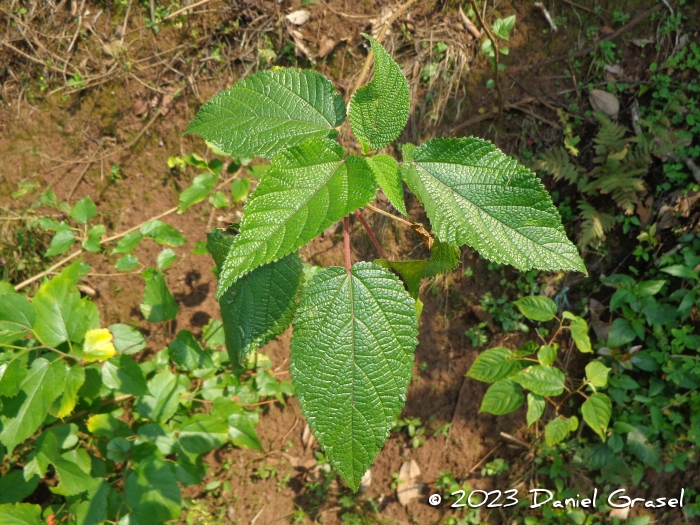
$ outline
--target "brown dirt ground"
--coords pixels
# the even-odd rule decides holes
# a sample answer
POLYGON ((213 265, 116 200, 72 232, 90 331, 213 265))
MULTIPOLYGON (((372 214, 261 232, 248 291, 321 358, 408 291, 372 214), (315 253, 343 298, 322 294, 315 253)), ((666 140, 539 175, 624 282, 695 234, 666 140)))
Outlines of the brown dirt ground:
MULTIPOLYGON (((194 152, 207 155, 202 141, 181 134, 201 103, 257 65, 255 51, 261 33, 278 43, 287 36, 280 17, 300 6, 299 0, 276 2, 212 2, 201 14, 188 18, 185 27, 165 27, 156 37, 143 27, 144 15, 133 15, 125 41, 134 60, 146 65, 135 70, 141 81, 128 74, 63 98, 60 93, 28 100, 26 96, 0 110, 0 203, 18 208, 8 197, 20 181, 31 180, 50 187, 64 200, 82 176, 71 201, 90 195, 97 202, 100 218, 112 233, 141 223, 177 204, 178 191, 188 184, 188 176, 175 174, 166 167, 168 156, 194 152), (214 69, 195 69, 189 61, 173 60, 173 51, 153 59, 153 55, 182 46, 198 46, 202 51, 194 60, 206 58, 220 34, 219 21, 239 19, 245 35, 235 34, 225 65, 214 69), (134 145, 102 161, 93 160, 131 142, 149 120, 133 115, 133 103, 161 96, 176 85, 185 86, 185 95, 176 100, 170 112, 148 128, 134 145), (113 163, 121 166, 122 180, 114 183, 107 177, 113 163)), ((495 456, 517 461, 524 449, 498 437, 502 431, 527 441, 523 409, 503 418, 477 413, 486 385, 463 377, 479 351, 471 346, 463 332, 479 322, 471 308, 487 290, 498 294, 500 276, 487 271, 486 263, 465 250, 462 265, 475 271, 469 279, 459 270, 422 295, 425 304, 413 380, 403 417, 420 417, 428 426, 426 445, 414 450, 405 436, 393 433, 375 462, 367 495, 380 502, 381 516, 391 523, 436 523, 441 513, 427 505, 424 496, 402 508, 391 488, 392 476, 408 458, 417 461, 428 495, 440 471, 448 471, 477 489, 490 485, 472 468, 497 445, 495 456), (453 423, 448 438, 431 436, 433 431, 445 422, 453 423)), ((409 39, 396 28, 387 41, 411 80, 416 109, 403 138, 415 141, 449 133, 452 127, 493 108, 495 91, 485 89, 484 62, 454 8, 434 2, 417 4, 401 21, 411 34, 409 39), (463 70, 448 72, 450 89, 419 82, 420 71, 432 58, 421 42, 450 41, 461 54, 463 70)), ((568 17, 575 30, 545 34, 546 22, 530 3, 500 3, 495 16, 517 13, 518 18, 501 82, 505 101, 513 104, 530 96, 540 100, 519 105, 500 120, 486 118, 460 129, 459 134, 487 137, 515 156, 534 142, 551 145, 561 134, 556 108, 570 104, 561 91, 577 92, 566 60, 529 71, 525 66, 585 45, 576 17, 581 16, 604 33, 609 29, 583 11, 560 5, 553 13, 568 17)), ((302 469, 293 469, 289 459, 303 461, 314 456, 300 444, 304 422, 295 399, 266 408, 258 429, 266 453, 228 448, 213 452, 205 459, 210 468, 206 481, 230 479, 232 492, 216 497, 200 486, 185 489, 185 494, 216 515, 224 507, 223 523, 287 523, 297 504, 303 509, 310 502, 302 487, 310 474, 302 469), (254 472, 264 464, 279 471, 277 478, 257 480, 254 472), (278 491, 276 482, 289 473, 291 482, 278 491)), ((211 214, 202 203, 181 215, 173 214, 164 219, 183 233, 189 242, 175 250, 180 258, 167 272, 168 284, 181 307, 176 320, 168 328, 171 334, 184 327, 197 332, 212 317, 220 317, 214 295, 216 285, 209 258, 190 254, 196 241, 204 240, 208 224, 226 224, 227 213, 211 214)), ((388 3, 366 0, 334 0, 328 5, 322 1, 305 7, 313 16, 300 30, 313 54, 325 35, 340 43, 330 57, 317 60, 317 68, 331 77, 346 99, 366 55, 359 35, 388 3)), ((124 322, 140 326, 151 337, 149 348, 157 349, 169 340, 143 320, 138 308, 142 295, 142 281, 137 275, 115 275, 107 255, 86 254, 95 274, 86 280, 98 293, 96 299, 104 323, 124 322)), ((423 255, 419 239, 370 214, 371 221, 393 254, 423 255)), ((342 263, 338 235, 332 232, 301 250, 307 262, 323 265, 342 263)), ((641 78, 646 65, 625 42, 633 36, 647 36, 654 28, 645 23, 617 41, 625 50, 625 72, 632 78, 641 78)), ((264 347, 279 372, 287 369, 290 331, 264 347)), ((340 523, 336 486, 328 503, 312 517, 329 524, 340 523)), ((353 245, 356 259, 374 259, 373 247, 355 223, 353 245)), ((90 38, 75 51, 100 73, 98 46, 90 38)), ((160 248, 146 241, 135 251, 140 260, 152 264, 160 248)), ((521 344, 525 341, 498 333, 489 344, 521 344)), ((105 16, 98 22, 103 34, 113 30, 105 16)), ((615 2, 604 2, 603 16, 609 18, 615 2)), ((506 522, 506 515, 492 514, 492 522, 506 522)), ((347 135, 340 135, 346 146, 355 147, 347 135)), ((428 223, 415 209, 414 218, 428 223)), ((36 193, 21 201, 30 203, 36 193)))

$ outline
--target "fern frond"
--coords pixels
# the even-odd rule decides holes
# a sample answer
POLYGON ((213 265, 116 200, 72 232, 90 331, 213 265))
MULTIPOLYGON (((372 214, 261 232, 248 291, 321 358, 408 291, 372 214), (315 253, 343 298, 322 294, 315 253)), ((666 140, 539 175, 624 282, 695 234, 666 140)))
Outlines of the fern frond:
POLYGON ((602 114, 596 114, 596 118, 601 122, 601 128, 596 136, 594 140, 595 146, 595 151, 597 156, 593 159, 595 163, 601 164, 606 162, 609 155, 621 152, 628 142, 624 137, 627 131, 625 127, 613 122, 602 114))
POLYGON ((535 169, 547 172, 552 175, 556 181, 564 179, 573 184, 577 183, 581 175, 579 167, 571 161, 569 154, 564 148, 559 147, 544 152, 540 154, 535 162, 535 169))
POLYGON ((583 220, 581 225, 582 229, 579 241, 579 246, 584 247, 588 245, 596 249, 605 240, 607 232, 611 230, 615 223, 615 218, 611 215, 597 210, 584 200, 578 201, 580 214, 583 220))

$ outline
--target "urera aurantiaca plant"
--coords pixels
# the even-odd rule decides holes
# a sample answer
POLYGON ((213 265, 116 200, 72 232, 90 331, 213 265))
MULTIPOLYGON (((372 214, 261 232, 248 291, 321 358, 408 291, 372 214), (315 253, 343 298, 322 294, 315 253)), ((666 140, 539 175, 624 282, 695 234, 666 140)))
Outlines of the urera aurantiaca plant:
POLYGON ((410 112, 409 86, 399 67, 377 41, 367 35, 374 57, 374 80, 354 93, 347 112, 353 134, 362 146, 362 155, 347 155, 336 139, 337 129, 346 119, 346 106, 328 79, 315 71, 278 68, 250 75, 206 102, 185 132, 196 134, 231 156, 267 158, 272 162, 245 205, 243 218, 234 235, 218 230, 209 234, 209 247, 220 271, 217 298, 220 302, 228 350, 234 363, 242 363, 249 354, 292 324, 291 373, 301 408, 317 440, 348 485, 355 491, 386 439, 405 402, 417 342, 420 302, 417 297, 421 278, 452 270, 457 264, 460 245, 472 246, 488 259, 526 269, 587 271, 574 245, 569 241, 550 197, 536 176, 489 142, 477 138, 433 139, 419 146, 404 144, 402 164, 387 154, 373 154, 399 138, 410 112), (406 216, 403 181, 424 206, 436 237, 429 261, 379 261, 351 263, 348 216, 371 204, 379 186, 397 211, 406 216), (344 223, 345 267, 327 267, 306 283, 297 250, 339 220, 344 223))

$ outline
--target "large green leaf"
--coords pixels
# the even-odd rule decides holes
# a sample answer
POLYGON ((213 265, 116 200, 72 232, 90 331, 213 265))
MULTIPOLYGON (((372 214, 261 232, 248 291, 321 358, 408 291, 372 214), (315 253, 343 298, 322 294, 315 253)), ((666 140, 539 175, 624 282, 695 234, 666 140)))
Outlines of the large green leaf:
POLYGON ((98 213, 95 205, 89 195, 75 204, 71 211, 71 217, 76 221, 82 224, 85 224, 98 213))
POLYGON ((291 371, 301 408, 317 440, 343 478, 353 490, 357 490, 362 478, 386 439, 405 402, 413 361, 413 352, 417 343, 417 317, 414 302, 397 277, 386 269, 370 263, 355 263, 351 273, 339 267, 328 268, 318 273, 304 291, 294 323, 294 332, 291 344, 291 371))
POLYGON ((372 51, 374 55, 374 78, 368 85, 361 88, 355 93, 350 102, 349 117, 353 133, 362 144, 372 150, 381 148, 389 144, 400 135, 404 128, 408 119, 410 108, 409 85, 401 70, 391 57, 375 39, 367 35, 362 35, 370 41, 372 51))
POLYGON ((41 507, 37 505, 25 503, 18 503, 12 504, 8 503, 0 505, 0 522, 4 525, 44 525, 44 522, 41 518, 41 507))
POLYGON ((219 301, 226 290, 239 278, 260 265, 280 259, 306 244, 336 221, 371 202, 376 192, 376 182, 363 158, 352 156, 343 159, 343 148, 336 142, 327 139, 308 142, 281 152, 272 159, 271 168, 259 183, 244 209, 245 215, 240 226, 240 232, 235 238, 227 258, 220 271, 217 298, 219 301))
POLYGON ((14 293, 6 294, 0 293, 0 331, 23 332, 31 329, 36 321, 36 313, 34 308, 26 297, 14 293))
POLYGON ((179 444, 185 451, 196 454, 202 454, 222 446, 229 441, 229 425, 225 420, 206 414, 196 414, 185 421, 180 429, 179 438, 179 444))
POLYGON ((466 244, 477 249, 484 257, 502 263, 510 264, 522 270, 536 268, 544 270, 586 270, 576 248, 566 236, 559 214, 546 190, 534 174, 503 153, 488 141, 471 137, 456 139, 432 139, 416 149, 411 163, 402 165, 401 173, 410 188, 423 203, 433 228, 439 239, 452 244, 466 244))
POLYGON ((144 395, 147 391, 147 385, 142 370, 138 365, 131 357, 124 355, 120 355, 104 363, 102 367, 102 380, 105 386, 116 390, 121 393, 137 396, 144 395))
POLYGON ((582 404, 581 411, 584 420, 605 442, 607 427, 609 423, 612 411, 612 404, 610 399, 607 395, 599 393, 594 393, 582 404))
POLYGON ((43 439, 37 453, 37 460, 43 465, 52 464, 54 467, 59 479, 59 485, 51 489, 54 493, 66 496, 73 496, 92 489, 96 487, 99 482, 98 480, 90 476, 90 461, 89 456, 84 450, 78 449, 85 457, 75 456, 78 462, 71 460, 71 451, 67 452, 63 454, 59 454, 58 445, 55 435, 49 432, 45 436, 42 434, 43 439), (79 463, 79 459, 86 459, 88 464, 84 470, 79 463))
POLYGON ((169 290, 164 277, 162 273, 151 268, 149 268, 142 273, 146 283, 141 311, 147 321, 156 323, 174 319, 178 311, 178 306, 173 296, 169 290))
POLYGON ((496 415, 504 415, 514 411, 524 402, 524 395, 519 385, 510 379, 505 378, 497 381, 490 386, 484 396, 479 412, 487 412, 496 415))
POLYGON ((459 265, 460 259, 460 250, 458 246, 443 242, 436 238, 432 246, 428 263, 423 275, 425 277, 432 277, 452 271, 459 265))
POLYGON ((139 525, 161 523, 178 518, 181 512, 181 496, 175 473, 174 463, 162 459, 156 456, 151 456, 144 461, 139 462, 134 470, 130 471, 126 478, 125 489, 126 501, 139 525))
POLYGON ((535 422, 543 415, 546 405, 545 399, 541 396, 532 393, 528 393, 527 398, 527 403, 528 407, 526 420, 529 427, 535 422))
MULTIPOLYGON (((250 352, 258 348, 287 329, 291 322, 297 305, 297 300, 303 286, 303 263, 297 253, 292 253, 279 260, 259 267, 235 282, 224 294, 220 300, 220 305, 227 350, 232 363, 236 364, 242 363, 250 352)), ((235 238, 221 230, 213 230, 208 235, 207 246, 219 268, 223 263, 235 238)))
POLYGON ((526 296, 514 301, 514 303, 525 317, 536 321, 545 322, 552 320, 556 316, 557 310, 556 304, 550 298, 543 296, 526 296))
POLYGON ((545 438, 547 445, 552 446, 564 440, 573 429, 572 421, 575 421, 576 428, 578 425, 578 421, 573 419, 567 419, 560 416, 548 422, 545 428, 545 438))
POLYGON ((238 82, 230 88, 220 93, 204 104, 185 132, 196 134, 232 156, 270 158, 279 151, 309 139, 326 137, 345 120, 345 104, 328 79, 316 71, 295 69, 281 69, 274 71, 261 71, 238 82))
POLYGON ((494 382, 512 375, 515 371, 519 369, 519 364, 511 350, 501 347, 496 347, 485 351, 478 355, 466 375, 471 378, 486 382, 494 382))
POLYGON ((189 387, 189 379, 183 375, 177 375, 167 371, 163 371, 158 374, 148 382, 148 388, 149 394, 141 397, 137 403, 136 408, 139 414, 152 420, 164 423, 168 421, 175 413, 179 405, 180 397, 189 387))
POLYGON ((51 415, 58 418, 62 418, 70 414, 75 407, 79 390, 85 381, 85 370, 81 364, 74 364, 68 371, 65 380, 65 387, 60 397, 54 401, 50 409, 51 415))
POLYGON ((59 360, 52 363, 42 357, 33 361, 28 373, 22 382, 19 393, 14 397, 6 401, 3 411, 3 415, 0 419, 3 428, 0 434, 0 440, 11 454, 16 445, 30 437, 43 423, 53 402, 63 391, 67 368, 64 362, 59 360))
POLYGON ((76 287, 78 280, 86 271, 86 266, 79 262, 67 266, 61 273, 42 285, 35 295, 32 304, 36 311, 37 317, 34 329, 40 341, 48 346, 56 346, 68 340, 75 342, 81 342, 87 329, 99 327, 94 325, 94 305, 85 299, 81 300, 79 292, 76 287))
POLYGON ((586 365, 585 370, 587 380, 596 387, 606 387, 608 380, 608 375, 611 370, 611 368, 606 367, 601 361, 592 361, 586 365))
MULTIPOLYGON (((38 486, 39 480, 39 476, 35 475, 26 480, 23 474, 23 470, 12 470, 0 477, 0 504, 20 502, 32 494, 38 486)), ((1 521, 0 523, 5 523, 1 521)))
POLYGON ((522 370, 512 378, 516 382, 526 389, 541 396, 555 396, 561 394, 564 388, 565 377, 562 371, 555 367, 538 365, 534 365, 522 370))
POLYGON ((168 350, 171 358, 178 366, 182 370, 193 371, 199 369, 215 369, 216 367, 210 355, 203 350, 190 331, 186 330, 180 330, 175 338, 169 345, 168 350))
POLYGON ((366 160, 380 187, 393 206, 401 213, 405 216, 409 216, 405 206, 403 183, 399 173, 398 163, 394 157, 384 154, 379 154, 372 157, 367 157, 366 160))

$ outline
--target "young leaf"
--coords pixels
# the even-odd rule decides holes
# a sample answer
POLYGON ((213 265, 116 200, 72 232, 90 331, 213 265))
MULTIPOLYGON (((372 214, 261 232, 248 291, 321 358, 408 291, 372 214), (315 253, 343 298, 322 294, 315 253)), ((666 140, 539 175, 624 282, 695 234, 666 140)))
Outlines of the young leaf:
POLYGON ((239 278, 260 265, 277 260, 304 245, 339 219, 369 203, 376 193, 376 183, 363 158, 350 156, 343 160, 343 148, 337 143, 328 139, 311 141, 283 151, 273 158, 270 170, 260 182, 246 205, 240 228, 225 262, 221 267, 217 292, 217 300, 221 299, 225 291, 239 278))
POLYGON ((596 387, 606 387, 608 380, 608 375, 611 369, 607 367, 599 361, 592 361, 586 365, 585 370, 587 380, 596 387))
POLYGON ((111 253, 114 254, 127 254, 133 250, 140 242, 143 238, 143 235, 138 231, 132 231, 127 234, 119 240, 116 246, 111 253))
POLYGON ((82 245, 85 250, 93 253, 97 253, 101 250, 100 240, 102 236, 106 234, 106 227, 100 224, 99 225, 95 225, 90 228, 87 233, 87 238, 83 241, 82 245))
POLYGON ((527 412, 527 423, 529 427, 541 417, 544 412, 546 404, 545 399, 541 396, 532 393, 528 393, 527 398, 528 409, 527 412))
POLYGON ((189 379, 185 376, 173 374, 167 370, 158 374, 148 382, 148 387, 149 395, 145 395, 140 398, 136 406, 137 411, 143 416, 155 421, 166 423, 175 413, 179 405, 179 396, 185 392, 189 386, 189 379))
POLYGON ((147 321, 156 323, 174 319, 178 311, 178 306, 168 288, 163 275, 159 272, 149 268, 143 273, 146 284, 143 301, 141 305, 141 311, 147 321))
POLYGON ((184 237, 178 230, 167 224, 159 220, 152 220, 145 224, 140 228, 140 232, 142 235, 152 237, 158 244, 165 245, 169 245, 173 247, 178 247, 185 243, 186 239, 184 237))
POLYGON ((349 274, 344 268, 332 267, 321 271, 304 290, 294 323, 294 332, 291 344, 291 371, 301 408, 317 440, 348 485, 356 492, 363 476, 386 439, 404 404, 413 362, 413 352, 417 343, 417 318, 414 302, 397 277, 385 269, 371 263, 356 263, 349 274))
POLYGON ((177 258, 176 254, 171 248, 166 248, 160 252, 157 258, 157 268, 160 270, 165 270, 174 263, 177 258))
POLYGON ((391 156, 384 154, 379 154, 372 157, 366 158, 367 163, 374 176, 383 192, 394 207, 405 216, 409 216, 405 206, 403 184, 400 175, 397 161, 391 156))
POLYGON ((45 257, 52 257, 63 253, 69 249, 76 239, 73 231, 66 226, 57 229, 56 233, 51 240, 49 248, 45 254, 45 257))
POLYGON ((131 254, 127 254, 117 260, 115 264, 115 269, 118 271, 130 271, 136 269, 138 266, 138 259, 135 255, 131 254))
POLYGON ((600 437, 604 442, 606 439, 606 432, 610 419, 612 411, 612 404, 610 399, 607 395, 600 393, 594 393, 584 402, 581 408, 581 412, 584 420, 600 437))
POLYGON ((36 321, 36 313, 35 309, 26 297, 14 293, 10 294, 6 294, 0 293, 0 331, 23 332, 31 329, 36 321))
POLYGON ((180 205, 179 203, 178 213, 181 213, 194 204, 203 201, 212 191, 217 180, 217 176, 208 172, 196 176, 192 184, 181 193, 179 197, 180 205))
MULTIPOLYGON (((173 463, 153 455, 136 464, 136 468, 128 473, 124 488, 126 502, 131 510, 131 514, 136 520, 136 524, 141 525, 155 523, 161 523, 176 519, 181 515, 181 497, 173 463)), ((133 521, 125 521, 125 524, 133 524, 133 521)))
POLYGON ((567 311, 564 311, 563 318, 571 320, 570 329, 572 338, 580 352, 585 353, 593 353, 593 351, 589 335, 588 336, 589 328, 587 322, 582 318, 574 315, 567 311))
POLYGON ((74 206, 71 211, 71 216, 75 221, 80 223, 85 224, 92 218, 96 215, 97 211, 95 205, 92 201, 89 196, 77 202, 74 206))
POLYGON ((540 365, 544 366, 548 366, 552 364, 556 359, 557 355, 557 351, 555 347, 547 345, 542 345, 539 349, 537 353, 537 357, 540 365))
POLYGON ((569 434, 571 430, 570 421, 560 416, 548 422, 545 428, 545 439, 548 446, 552 446, 564 440, 569 434))
POLYGON ((132 358, 124 355, 120 355, 104 363, 102 367, 102 380, 105 386, 114 389, 123 394, 130 394, 136 396, 141 396, 147 392, 147 385, 142 370, 132 358))
POLYGON ((442 242, 437 238, 433 244, 427 266, 423 275, 425 277, 432 277, 452 271, 459 265, 460 257, 460 248, 457 246, 442 242))
POLYGON ((112 333, 107 329, 101 328, 90 330, 86 333, 83 348, 83 358, 86 363, 98 361, 102 362, 111 358, 117 353, 112 338, 112 333))
POLYGON ((479 354, 467 373, 466 376, 481 381, 491 383, 510 376, 514 372, 519 369, 519 364, 510 350, 502 347, 496 347, 485 351, 479 354))
POLYGON ((524 388, 536 394, 543 396, 556 396, 562 393, 564 388, 565 377, 562 371, 557 368, 549 366, 534 365, 522 370, 512 377, 513 381, 517 382, 524 388))
POLYGON ((3 411, 6 415, 1 417, 2 431, 0 435, 0 442, 6 446, 9 455, 13 451, 16 445, 26 440, 42 425, 52 403, 60 396, 64 389, 64 382, 67 372, 67 368, 64 362, 60 360, 51 363, 43 358, 37 358, 32 363, 26 376, 20 385, 20 394, 6 401, 3 411))
MULTIPOLYGON (((259 267, 234 283, 224 294, 220 300, 220 305, 227 350, 231 361, 235 365, 242 364, 250 353, 281 333, 290 325, 303 284, 303 265, 297 253, 292 253, 277 261, 259 267)), ((218 229, 209 232, 207 244, 216 264, 220 267, 225 259, 235 238, 218 229)))
POLYGON ((504 415, 512 412, 518 408, 524 401, 523 393, 518 384, 511 380, 506 378, 497 381, 491 385, 485 394, 480 407, 479 412, 485 412, 497 415, 504 415))
POLYGON ((546 322, 551 320, 556 316, 557 310, 556 304, 550 299, 544 296, 526 296, 513 302, 523 315, 529 319, 542 322, 546 322))
POLYGON ((231 184, 231 196, 234 203, 246 200, 249 192, 251 183, 250 179, 246 177, 242 177, 233 180, 231 184))
POLYGON ((73 412, 77 401, 78 392, 85 381, 85 372, 82 364, 75 364, 69 369, 65 379, 65 386, 63 392, 59 398, 54 402, 50 408, 50 414, 57 418, 63 418, 73 412))
POLYGON ((349 117, 353 133, 363 146, 373 150, 379 149, 389 144, 399 136, 404 128, 408 119, 410 107, 409 85, 400 68, 391 57, 375 39, 367 35, 362 35, 370 41, 372 51, 374 55, 374 78, 368 85, 361 88, 354 94, 351 100, 349 110, 349 117))
POLYGON ((182 370, 193 371, 199 369, 215 369, 216 366, 209 355, 203 350, 190 331, 186 330, 180 330, 177 335, 175 340, 170 343, 168 350, 171 358, 178 366, 182 370))
POLYGON ((546 190, 535 175, 499 150, 490 142, 471 137, 458 139, 432 139, 415 150, 412 164, 402 165, 401 174, 409 187, 423 203, 434 230, 441 241, 459 245, 466 244, 475 248, 485 257, 500 263, 510 264, 522 270, 536 268, 544 270, 577 270, 585 273, 585 267, 575 247, 566 236, 559 214, 546 190))
POLYGON ((220 93, 202 106, 195 119, 184 132, 198 135, 232 156, 249 158, 258 157, 270 158, 282 149, 291 147, 310 139, 328 137, 345 119, 345 104, 328 79, 316 71, 295 69, 281 69, 276 71, 268 70, 259 72, 240 81, 230 88, 220 93))

